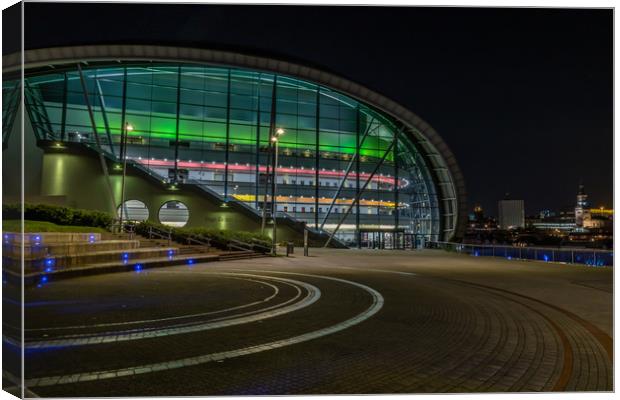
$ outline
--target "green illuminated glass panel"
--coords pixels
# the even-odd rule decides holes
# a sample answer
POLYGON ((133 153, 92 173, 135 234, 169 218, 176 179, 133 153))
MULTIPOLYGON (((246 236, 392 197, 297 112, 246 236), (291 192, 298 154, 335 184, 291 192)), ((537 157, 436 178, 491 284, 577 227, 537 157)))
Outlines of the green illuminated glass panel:
MULTIPOLYGON (((407 230, 437 231, 438 206, 430 175, 414 144, 399 141, 398 150, 386 152, 390 147, 398 130, 390 118, 347 96, 323 87, 319 88, 317 117, 317 85, 287 76, 277 76, 276 99, 272 102, 274 74, 255 71, 208 66, 151 63, 142 65, 84 68, 86 88, 100 138, 106 141, 108 132, 114 144, 120 143, 123 107, 125 103, 126 120, 134 129, 128 133, 130 156, 156 162, 174 159, 176 153, 180 163, 198 161, 222 165, 228 153, 229 165, 248 168, 232 168, 228 175, 228 194, 250 196, 252 205, 260 206, 258 198, 264 195, 264 176, 256 172, 256 162, 264 168, 269 160, 268 149, 272 116, 276 127, 286 132, 279 140, 279 164, 286 170, 279 185, 283 195, 291 199, 288 210, 294 217, 313 223, 315 213, 325 213, 328 205, 321 203, 318 211, 315 197, 331 199, 342 185, 340 196, 349 200, 356 195, 356 180, 354 174, 343 181, 345 170, 357 174, 354 156, 360 151, 360 185, 364 184, 370 173, 376 169, 379 178, 372 179, 360 199, 366 202, 361 211, 362 223, 371 226, 387 226, 394 223, 397 212, 407 230), (393 178, 396 174, 407 181, 397 197, 393 178), (356 141, 366 135, 358 151, 356 141), (126 98, 121 97, 126 83, 126 98), (383 165, 377 168, 377 163, 383 159, 383 165), (319 179, 315 176, 318 165, 319 179), (394 206, 397 199, 402 205, 394 206)), ((28 108, 45 117, 33 118, 35 129, 44 133, 50 131, 55 135, 73 133, 67 140, 92 141, 92 126, 84 98, 84 92, 77 71, 29 77, 26 81, 34 88, 28 108)), ((224 191, 225 172, 204 167, 190 171, 189 179, 207 179, 216 191, 224 191)), ((165 164, 157 169, 167 180, 168 168, 165 164)), ((336 207, 339 213, 345 212, 346 206, 342 203, 336 207)), ((344 224, 356 223, 351 214, 344 224)), ((339 218, 330 216, 332 223, 339 218)))

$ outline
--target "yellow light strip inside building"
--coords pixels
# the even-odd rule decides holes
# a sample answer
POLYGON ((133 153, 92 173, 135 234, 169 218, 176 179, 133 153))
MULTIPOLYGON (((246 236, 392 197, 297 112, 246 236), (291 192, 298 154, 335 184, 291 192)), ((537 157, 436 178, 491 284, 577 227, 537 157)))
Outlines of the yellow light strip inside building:
MULTIPOLYGON (((277 196, 277 202, 281 204, 284 203, 298 203, 315 204, 315 198, 311 197, 299 197, 277 196)), ((395 202, 376 200, 370 200, 360 199, 360 206, 377 206, 389 208, 395 208, 395 202)), ((250 194, 236 194, 232 196, 239 201, 248 202, 254 202, 257 196, 250 194)), ((352 205, 353 199, 336 199, 334 205, 352 205)), ((319 198, 319 204, 330 204, 332 200, 331 198, 319 198)), ((257 199, 262 203, 264 199, 264 196, 260 195, 257 199)), ((404 204, 400 204, 401 208, 404 204)))

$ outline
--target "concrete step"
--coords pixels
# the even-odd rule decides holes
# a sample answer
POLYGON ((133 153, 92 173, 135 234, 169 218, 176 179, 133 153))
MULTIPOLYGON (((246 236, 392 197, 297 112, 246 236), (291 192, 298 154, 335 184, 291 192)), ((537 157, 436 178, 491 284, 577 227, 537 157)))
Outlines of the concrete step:
POLYGON ((224 261, 227 260, 245 259, 254 258, 265 257, 269 255, 258 253, 250 251, 239 251, 237 252, 232 252, 224 253, 220 254, 220 260, 224 261))
MULTIPOLYGON (((44 283, 48 281, 88 275, 133 271, 138 273, 146 269, 178 265, 183 265, 190 266, 199 263, 219 261, 219 254, 189 254, 170 257, 157 257, 141 259, 126 263, 116 262, 97 263, 69 268, 53 270, 49 272, 41 271, 37 271, 27 272, 24 276, 24 280, 27 285, 38 283, 44 283)), ((13 271, 8 272, 15 278, 17 275, 13 271)))
POLYGON ((200 246, 184 245, 180 245, 182 246, 178 246, 179 252, 179 254, 189 254, 198 253, 202 254, 211 253, 216 253, 220 254, 221 252, 216 249, 210 247, 200 246))
MULTIPOLYGON (((71 278, 81 276, 102 274, 116 272, 123 272, 132 271, 139 273, 146 269, 179 265, 184 265, 190 267, 196 264, 215 261, 228 261, 251 258, 266 257, 262 254, 249 252, 231 252, 220 254, 214 252, 207 254, 201 253, 183 254, 179 254, 171 256, 136 259, 126 263, 117 261, 97 263, 67 268, 49 270, 27 271, 24 277, 24 282, 28 285, 42 285, 54 280, 71 278)), ((5 279, 18 282, 22 279, 18 271, 3 269, 5 273, 5 279)))
MULTIPOLYGON (((224 261, 247 258, 263 257, 263 254, 243 252, 230 252, 224 254, 212 253, 206 254, 200 253, 177 255, 170 257, 159 257, 147 258, 136 260, 127 263, 117 262, 110 262, 98 263, 62 269, 55 269, 48 272, 44 271, 33 271, 27 272, 24 276, 24 280, 27 285, 42 284, 55 280, 81 276, 118 272, 125 272, 132 271, 139 273, 146 269, 179 265, 183 265, 190 267, 196 264, 201 263, 217 261, 224 261)), ((7 278, 13 280, 20 280, 19 273, 4 270, 7 272, 7 278)))
MULTIPOLYGON (((103 240, 94 242, 77 242, 53 243, 37 245, 31 243, 24 244, 23 255, 27 259, 43 258, 47 256, 77 255, 79 254, 104 251, 109 250, 130 250, 140 247, 140 242, 136 240, 103 240)), ((6 256, 13 257, 20 256, 22 249, 21 245, 13 243, 8 245, 3 245, 3 252, 6 256)))
POLYGON ((3 244, 21 244, 23 239, 23 243, 26 245, 45 245, 55 243, 91 243, 101 241, 101 233, 83 233, 61 232, 25 233, 23 238, 21 234, 12 232, 3 232, 3 244))
MULTIPOLYGON (((158 258, 168 258, 173 257, 179 253, 177 247, 150 247, 148 248, 139 248, 124 250, 112 250, 100 251, 71 255, 50 256, 40 259, 24 260, 24 266, 26 273, 39 272, 49 272, 57 270, 69 269, 93 264, 110 263, 131 264, 145 259, 158 258)), ((20 262, 19 258, 3 257, 3 265, 13 271, 20 271, 20 262)))

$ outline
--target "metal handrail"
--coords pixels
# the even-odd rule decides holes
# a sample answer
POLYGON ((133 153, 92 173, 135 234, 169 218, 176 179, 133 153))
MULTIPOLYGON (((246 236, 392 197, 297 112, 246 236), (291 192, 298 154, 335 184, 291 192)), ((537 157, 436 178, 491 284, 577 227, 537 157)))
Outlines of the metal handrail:
POLYGON ((191 244, 192 242, 206 247, 211 247, 211 239, 207 237, 203 240, 197 239, 197 236, 193 235, 189 235, 184 238, 187 242, 187 244, 191 244))
POLYGON ((227 244, 229 248, 235 248, 241 250, 250 251, 254 251, 256 247, 257 248, 261 248, 265 251, 271 251, 270 247, 263 246, 259 244, 252 244, 244 242, 234 239, 228 239, 228 244, 227 244), (233 243, 235 244, 230 244, 233 243))
POLYGON ((172 239, 171 234, 171 230, 166 230, 155 228, 151 226, 150 225, 148 231, 149 239, 152 239, 154 235, 155 236, 168 241, 168 245, 170 245, 172 239))
POLYGON ((425 243, 425 247, 430 248, 438 248, 446 250, 451 250, 461 253, 471 254, 478 256, 507 257, 510 260, 514 259, 523 260, 530 260, 598 266, 609 266, 613 267, 613 251, 608 250, 581 248, 543 247, 524 247, 504 245, 468 244, 451 242, 429 241, 425 243))
POLYGON ((111 232, 124 233, 128 233, 130 238, 130 239, 134 239, 136 233, 135 229, 135 225, 132 223, 125 222, 122 224, 119 222, 115 222, 107 227, 111 232))
POLYGON ((503 245, 499 244, 487 244, 465 243, 454 242, 434 241, 429 241, 426 243, 430 244, 434 243, 439 244, 455 245, 468 246, 482 247, 493 248, 504 248, 525 249, 538 250, 549 251, 556 250, 577 251, 600 252, 604 253, 608 253, 612 252, 611 250, 597 249, 593 248, 575 247, 564 247, 560 246, 556 247, 549 247, 527 246, 515 246, 507 244, 503 245))

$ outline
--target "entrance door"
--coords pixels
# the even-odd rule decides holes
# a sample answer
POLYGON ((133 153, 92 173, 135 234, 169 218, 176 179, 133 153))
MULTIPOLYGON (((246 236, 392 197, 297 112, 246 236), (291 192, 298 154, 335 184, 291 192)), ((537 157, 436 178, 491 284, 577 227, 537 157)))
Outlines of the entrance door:
POLYGON ((361 248, 374 249, 402 249, 405 245, 405 235, 403 232, 381 231, 361 231, 361 248))

